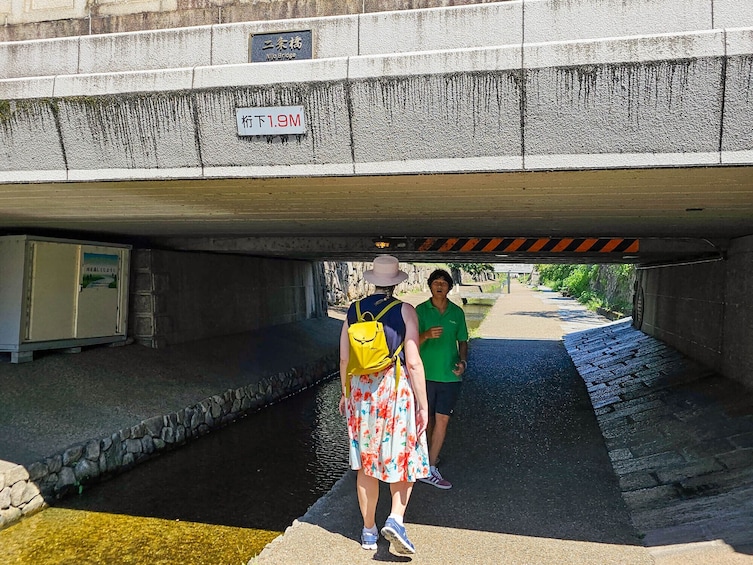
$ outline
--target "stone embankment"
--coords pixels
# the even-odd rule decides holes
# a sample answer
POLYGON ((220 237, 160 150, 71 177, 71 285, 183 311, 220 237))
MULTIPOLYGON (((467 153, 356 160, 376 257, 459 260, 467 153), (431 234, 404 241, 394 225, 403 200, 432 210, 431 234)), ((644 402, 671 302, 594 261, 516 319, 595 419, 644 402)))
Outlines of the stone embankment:
POLYGON ((181 410, 150 418, 106 436, 72 445, 63 451, 26 466, 0 460, 0 528, 7 526, 45 506, 45 501, 78 491, 82 486, 122 472, 158 454, 188 442, 329 377, 337 370, 337 355, 331 354, 315 362, 262 378, 257 382, 212 396, 181 410))
MULTIPOLYGON (((363 277, 364 272, 372 267, 370 262, 324 262, 325 279, 327 288, 327 304, 334 305, 347 303, 365 296, 370 292, 370 286, 363 277)), ((426 282, 430 273, 437 268, 447 268, 439 265, 401 263, 400 268, 408 274, 408 279, 396 287, 396 293, 402 293, 426 290, 426 282)))
MULTIPOLYGON (((363 276, 364 272, 372 267, 370 262, 324 262, 325 279, 327 287, 327 302, 330 306, 347 304, 354 300, 362 298, 372 291, 372 287, 366 282, 363 276)), ((432 271, 439 268, 451 271, 446 264, 417 264, 401 263, 399 267, 408 274, 407 280, 396 287, 396 293, 400 295, 408 293, 428 291, 427 280, 432 271)), ((460 284, 480 284, 467 273, 461 271, 452 275, 463 278, 460 284)), ((489 284, 493 279, 485 279, 480 282, 489 284)), ((482 279, 491 275, 485 273, 481 275, 482 279)))
POLYGON ((628 320, 565 336, 565 345, 577 369, 586 383, 622 492, 636 529, 643 534, 646 546, 662 546, 720 539, 731 545, 749 545, 753 540, 750 530, 753 500, 753 393, 738 383, 731 381, 691 360, 667 345, 633 328, 628 320))

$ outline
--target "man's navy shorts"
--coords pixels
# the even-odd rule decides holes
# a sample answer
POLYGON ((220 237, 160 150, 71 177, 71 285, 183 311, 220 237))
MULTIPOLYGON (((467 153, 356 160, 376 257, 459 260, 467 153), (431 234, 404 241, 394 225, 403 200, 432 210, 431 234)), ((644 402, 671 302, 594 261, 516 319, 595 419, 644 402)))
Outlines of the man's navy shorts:
POLYGON ((438 382, 426 380, 426 384, 428 401, 429 415, 439 414, 451 416, 460 394, 462 382, 438 382))

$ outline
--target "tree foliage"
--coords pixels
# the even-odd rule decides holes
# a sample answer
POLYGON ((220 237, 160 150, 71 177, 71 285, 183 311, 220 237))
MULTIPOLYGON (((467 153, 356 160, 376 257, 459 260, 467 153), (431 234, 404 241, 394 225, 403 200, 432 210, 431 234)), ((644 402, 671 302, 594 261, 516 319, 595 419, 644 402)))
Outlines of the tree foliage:
POLYGON ((623 264, 595 265, 569 265, 553 264, 551 265, 536 265, 541 281, 554 290, 565 292, 592 308, 601 307, 619 311, 627 314, 632 311, 632 296, 635 277, 635 265, 623 264))
POLYGON ((454 270, 464 271, 475 278, 484 273, 494 273, 494 266, 490 264, 476 263, 447 263, 448 267, 454 270))

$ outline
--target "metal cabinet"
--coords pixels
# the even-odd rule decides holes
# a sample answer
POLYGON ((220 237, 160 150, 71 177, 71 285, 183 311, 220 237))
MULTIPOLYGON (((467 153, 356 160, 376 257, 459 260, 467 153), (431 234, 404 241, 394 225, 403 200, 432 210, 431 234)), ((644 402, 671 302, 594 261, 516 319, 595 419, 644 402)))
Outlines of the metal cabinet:
POLYGON ((126 341, 130 246, 122 245, 21 235, 0 237, 0 351, 11 352, 11 362, 32 361, 34 350, 78 347, 85 345, 126 341))

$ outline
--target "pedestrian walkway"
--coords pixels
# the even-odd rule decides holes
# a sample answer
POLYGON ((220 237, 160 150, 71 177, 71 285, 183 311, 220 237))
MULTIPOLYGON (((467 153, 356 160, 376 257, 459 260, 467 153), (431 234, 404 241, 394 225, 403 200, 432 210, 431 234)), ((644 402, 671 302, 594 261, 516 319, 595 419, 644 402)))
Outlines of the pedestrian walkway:
MULTIPOLYGON (((575 301, 546 290, 536 292, 514 283, 509 294, 502 294, 478 330, 482 338, 471 343, 468 378, 443 451, 442 471, 455 485, 449 492, 417 483, 406 517, 408 532, 418 551, 412 558, 394 556, 383 539, 375 554, 359 547, 360 517, 355 496, 355 473, 347 473, 329 493, 251 563, 261 564, 353 564, 383 561, 423 564, 585 564, 732 565, 753 563, 746 546, 692 535, 679 545, 666 539, 649 537, 649 542, 662 544, 646 548, 645 541, 653 532, 638 528, 621 493, 622 478, 613 465, 616 438, 601 432, 587 388, 601 372, 593 369, 585 381, 574 369, 561 338, 570 335, 598 335, 615 324, 587 311, 575 301)), ((384 517, 388 511, 388 491, 384 486, 377 515, 384 517)), ((671 357, 663 367, 666 371, 683 357, 671 357)), ((600 353, 593 345, 591 361, 600 353)))

